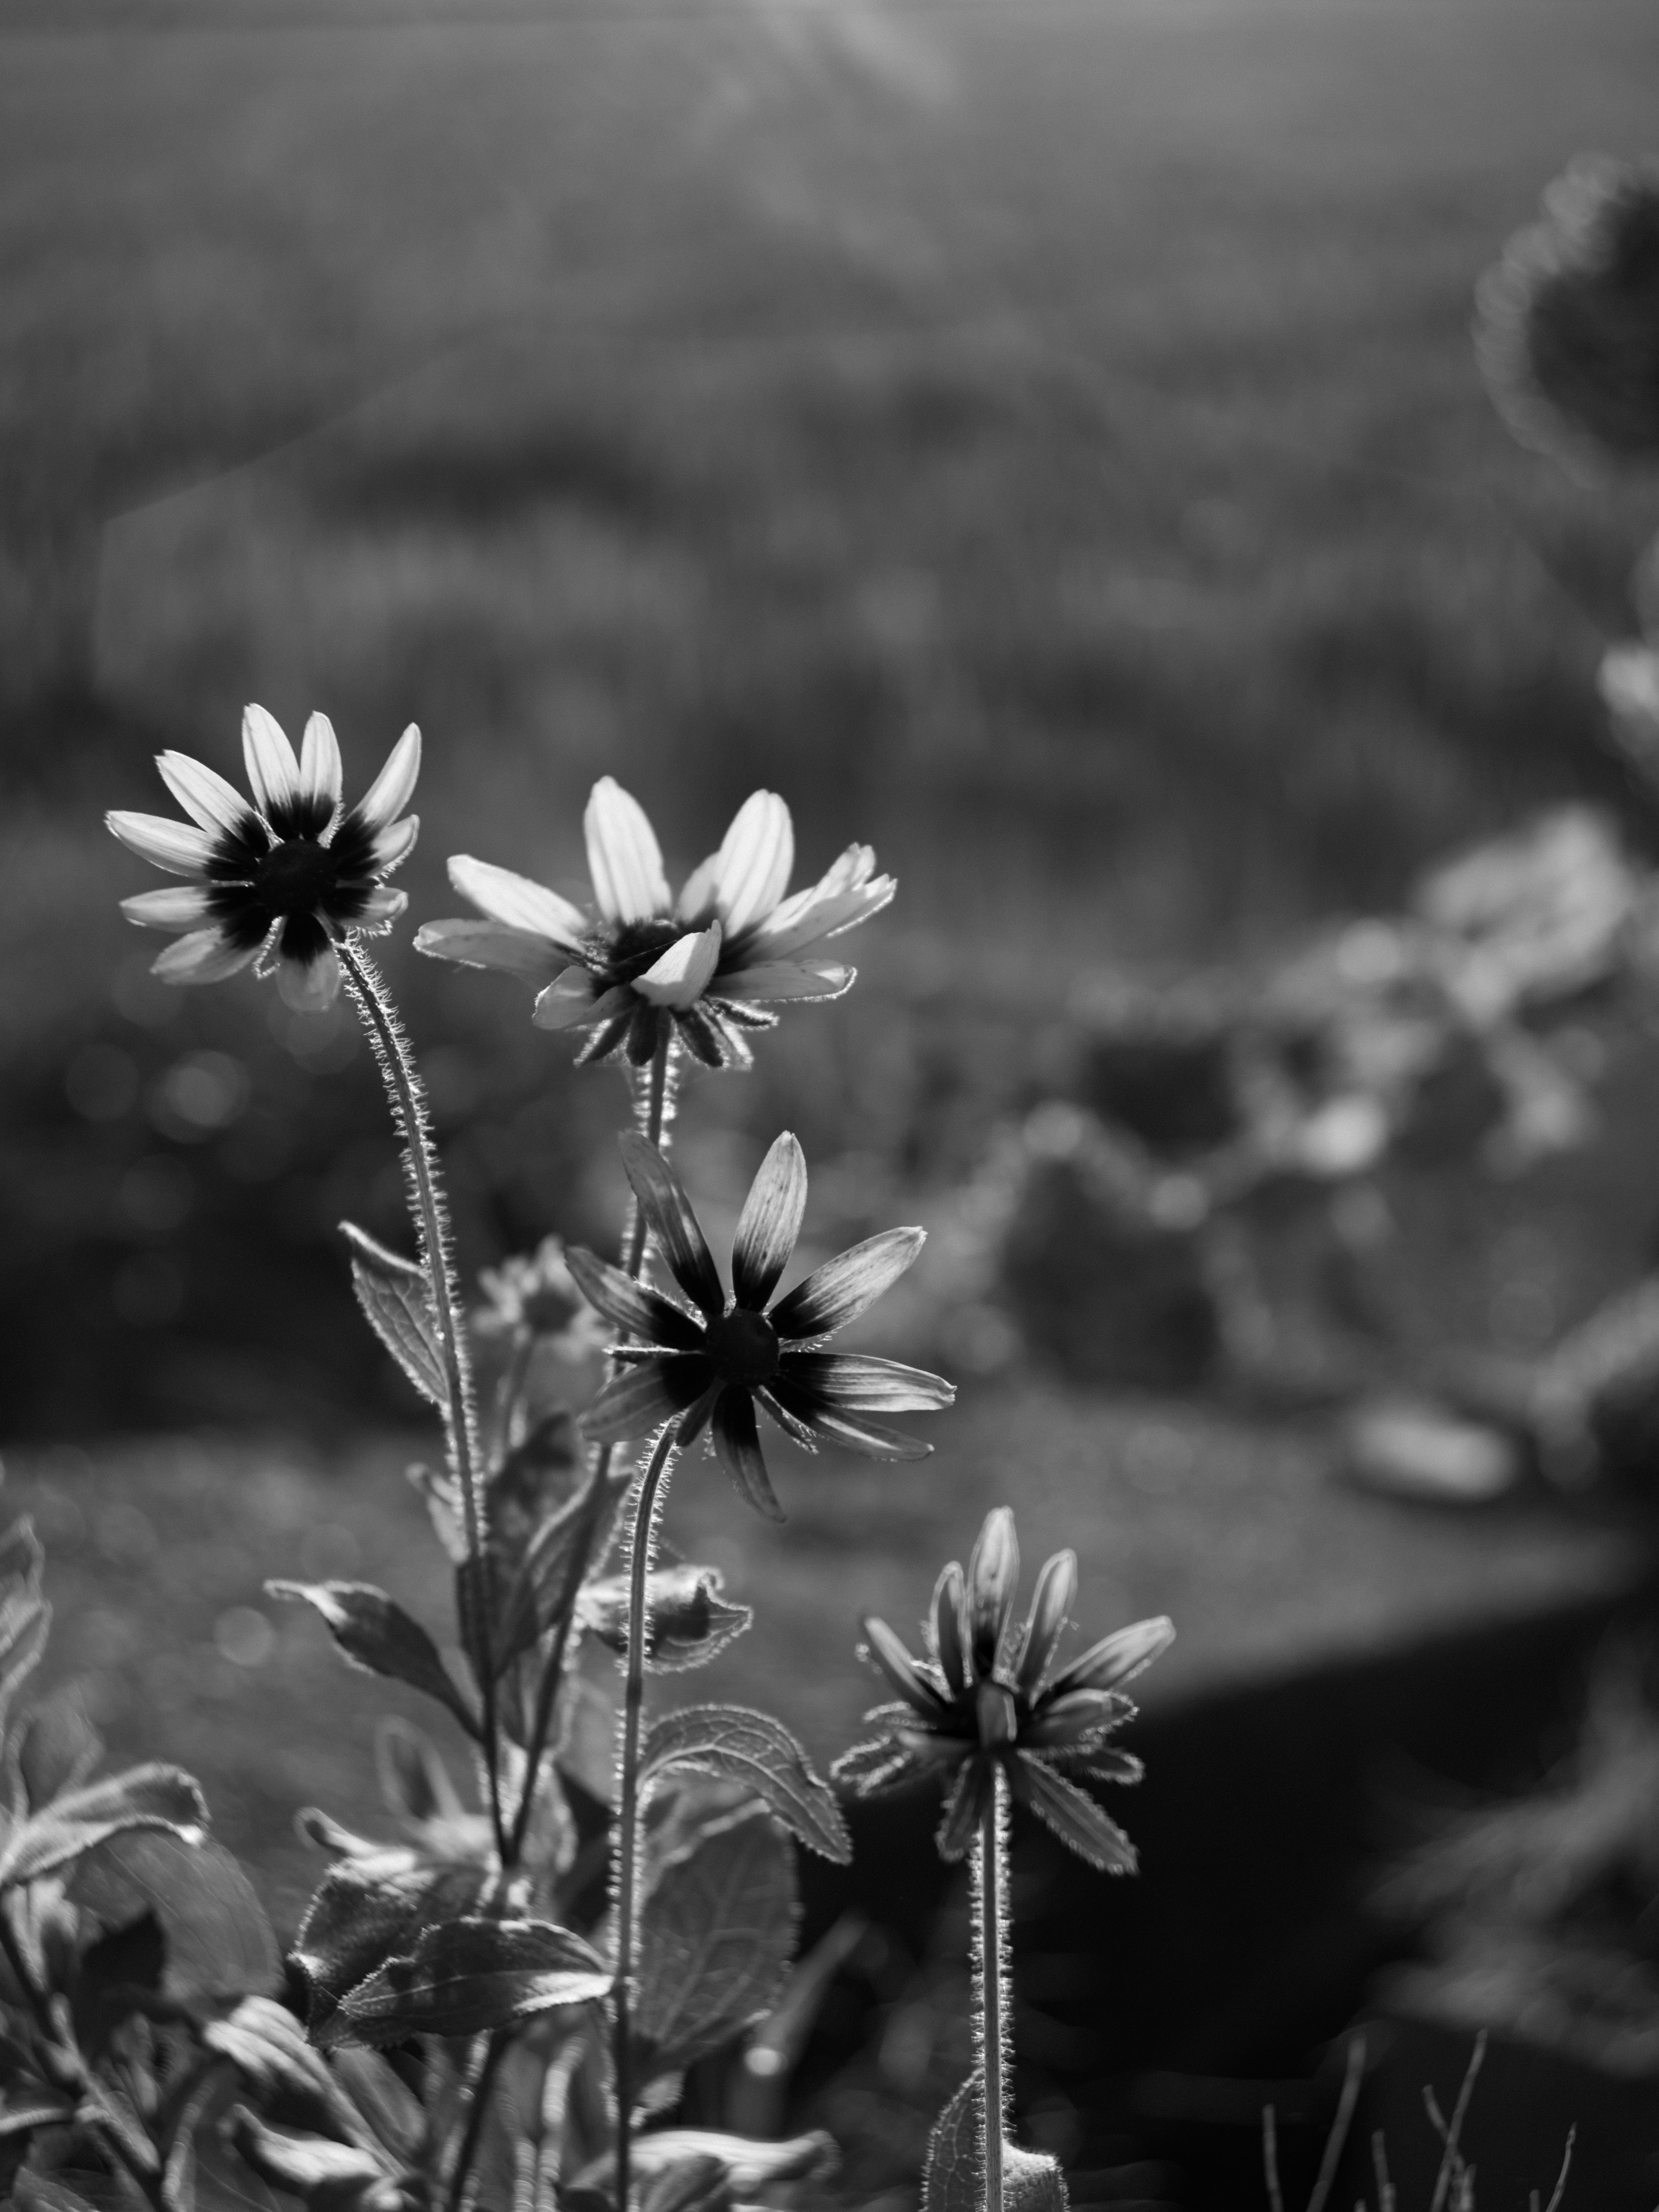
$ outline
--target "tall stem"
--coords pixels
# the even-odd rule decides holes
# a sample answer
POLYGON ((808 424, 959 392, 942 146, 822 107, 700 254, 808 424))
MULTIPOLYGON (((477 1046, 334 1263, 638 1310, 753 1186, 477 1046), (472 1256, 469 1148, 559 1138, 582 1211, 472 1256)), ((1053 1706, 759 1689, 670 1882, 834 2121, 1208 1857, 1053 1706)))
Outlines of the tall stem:
MULTIPOLYGON (((483 1494, 466 1346, 456 1317, 458 1303, 441 1170, 422 1082, 405 1034, 374 965, 349 937, 335 946, 346 979, 371 1042, 404 1146, 409 1202, 428 1281, 446 1379, 445 1419, 451 1460, 460 1494, 469 1563, 476 1569, 484 1558, 483 1494)), ((502 1813, 495 1673, 487 1615, 477 1607, 474 1584, 473 1620, 462 1624, 475 1650, 483 1709, 483 1734, 491 1820, 498 1856, 507 1863, 507 1837, 502 1813)))
POLYGON ((660 1432, 641 1480, 634 1516, 629 1571, 629 1601, 616 1873, 616 1977, 613 2005, 613 2072, 617 2111, 615 2203, 618 2212, 629 2212, 630 2179, 632 2085, 630 2043, 635 1942, 639 1759, 643 1705, 647 1581, 658 1501, 675 1450, 673 1424, 660 1432))
POLYGON ((975 1859, 975 1923, 983 2132, 983 2212, 1004 2212, 1003 2150, 1007 2107, 1007 1872, 1006 1785, 1000 1764, 994 1770, 992 1796, 982 1817, 975 1859))

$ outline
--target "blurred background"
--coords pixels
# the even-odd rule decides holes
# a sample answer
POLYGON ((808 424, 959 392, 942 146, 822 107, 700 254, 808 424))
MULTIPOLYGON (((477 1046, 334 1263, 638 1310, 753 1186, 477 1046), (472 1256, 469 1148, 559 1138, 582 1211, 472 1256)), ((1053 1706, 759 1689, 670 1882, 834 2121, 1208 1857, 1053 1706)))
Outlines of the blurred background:
MULTIPOLYGON (((807 1257, 898 1219, 929 1224, 929 1257, 868 1340, 968 1378, 933 1468, 896 1480, 790 1462, 787 1531, 733 1529, 729 1499, 687 1480, 681 1540, 763 1605, 744 1659, 827 1758, 866 1701, 849 1651, 864 1605, 908 1623, 988 1504, 1011 1498, 1033 1553, 1077 1544, 1089 1622, 1125 1607, 1177 1615, 1168 1725, 1206 1696, 1545 1619, 1568 1675, 1642 1571, 1659 1307, 1644 1296, 1659 1227, 1654 793, 1610 738, 1596 671, 1641 619, 1636 567, 1659 521, 1652 477, 1573 475, 1515 441, 1484 390, 1469 337, 1474 283, 1575 152, 1643 153, 1659 87, 1659 20, 1642 0, 5 0, 0 9, 0 761, 1 1421, 15 1497, 40 1515, 61 1610, 54 1672, 82 1679, 118 1747, 185 1759, 290 1923, 316 1871, 289 1832, 305 1798, 353 1820, 370 1801, 371 1701, 260 1590, 264 1574, 371 1574, 438 1616, 441 1577, 398 1470, 421 1438, 407 1390, 356 1317, 334 1224, 345 1214, 401 1243, 399 1179, 374 1069, 348 1014, 295 1017, 249 977, 202 994, 164 990, 115 902, 155 880, 102 830, 106 806, 169 811, 151 757, 172 745, 239 778, 241 705, 331 714, 358 789, 410 719, 426 735, 410 922, 459 911, 442 860, 468 851, 583 896, 582 803, 607 773, 647 805, 678 879, 758 785, 789 800, 805 881, 858 837, 900 878, 898 903, 846 946, 862 974, 850 999, 791 1015, 747 1078, 694 1080, 682 1124, 685 1175, 712 1224, 730 1217, 771 1133, 795 1127, 814 1172, 807 1257)), ((516 984, 418 960, 402 930, 385 954, 434 1097, 467 1275, 552 1233, 605 1244, 616 1232, 621 1083, 532 1028, 516 984)), ((1575 1743, 1574 1697, 1552 1675, 1512 1727, 1479 1700, 1431 1747, 1399 1698, 1353 1737, 1353 1857, 1389 1744, 1481 1786, 1540 1777, 1575 1743)), ((1341 2021, 1376 1960, 1361 1946, 1317 2002, 1256 2010, 1199 2073, 1287 2071, 1341 2021)))

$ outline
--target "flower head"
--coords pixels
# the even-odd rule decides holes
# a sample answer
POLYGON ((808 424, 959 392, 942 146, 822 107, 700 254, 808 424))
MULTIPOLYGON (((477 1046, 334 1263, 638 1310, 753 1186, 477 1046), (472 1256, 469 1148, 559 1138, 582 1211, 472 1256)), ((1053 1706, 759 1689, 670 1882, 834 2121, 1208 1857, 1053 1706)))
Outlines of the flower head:
POLYGON ((954 1387, 937 1376, 880 1358, 822 1351, 823 1340, 865 1310, 915 1261, 926 1233, 916 1227, 887 1231, 825 1262, 781 1299, 772 1302, 798 1237, 806 1193, 806 1169, 798 1140, 785 1133, 770 1147, 742 1209, 732 1254, 732 1294, 728 1299, 700 1224, 679 1182, 656 1148, 633 1132, 620 1139, 628 1175, 667 1267, 690 1308, 576 1247, 567 1255, 573 1275, 590 1303, 629 1334, 613 1355, 624 1367, 581 1418, 586 1434, 601 1443, 637 1439, 672 1420, 682 1448, 705 1431, 741 1494, 763 1514, 781 1520, 760 1448, 756 1407, 809 1451, 820 1438, 878 1460, 920 1459, 932 1448, 867 1418, 872 1413, 940 1409, 954 1401, 954 1387))
POLYGON ((838 998, 852 987, 854 969, 805 953, 878 913, 894 896, 893 878, 875 874, 872 848, 851 845, 814 887, 785 897, 794 854, 789 808, 775 793, 757 791, 738 812, 718 852, 695 870, 675 899, 651 823, 636 801, 608 776, 594 786, 583 820, 595 908, 590 913, 533 881, 465 854, 449 860, 450 880, 484 918, 428 923, 416 934, 417 949, 438 957, 519 975, 538 989, 533 1020, 542 1028, 591 1030, 579 1059, 599 1061, 620 1052, 643 1066, 671 1032, 708 1066, 749 1064, 743 1033, 775 1025, 774 1002, 838 998))
POLYGON ((543 1239, 533 1254, 508 1255, 498 1267, 481 1268, 478 1279, 485 1301, 473 1314, 474 1325, 482 1335, 552 1342, 574 1353, 584 1354, 597 1343, 597 1319, 570 1272, 562 1239, 550 1235, 543 1239))
POLYGON ((992 1802, 996 1769, 1002 1768, 1013 1798, 1036 1814, 1071 1849, 1102 1871, 1133 1871, 1136 1856, 1128 1838, 1067 1775, 1098 1781, 1136 1783, 1143 1772, 1139 1761, 1111 1747, 1109 1739, 1136 1711, 1120 1686, 1161 1655, 1176 1632, 1167 1618, 1148 1619, 1106 1636, 1066 1665, 1055 1668, 1055 1652, 1078 1583, 1075 1555, 1066 1550, 1047 1560, 1024 1625, 1013 1618, 1019 1561, 1012 1515, 1005 1506, 988 1516, 964 1575, 954 1561, 940 1574, 927 1630, 928 1656, 918 1661, 882 1620, 866 1619, 866 1656, 902 1701, 878 1707, 866 1717, 883 1727, 880 1736, 843 1754, 831 1771, 860 1796, 872 1796, 928 1776, 944 1780, 948 1796, 937 1846, 948 1861, 963 1856, 992 1802))
POLYGON ((166 981, 184 984, 217 981, 254 963, 262 975, 275 966, 283 997, 298 1011, 319 1010, 332 1003, 342 977, 334 943, 346 931, 382 932, 405 908, 406 894, 386 888, 382 879, 405 860, 416 840, 418 817, 402 815, 419 773, 420 735, 414 725, 405 730, 370 789, 353 808, 342 807, 342 761, 332 726, 321 714, 309 718, 298 758, 283 732, 266 710, 251 704, 245 711, 241 736, 253 805, 214 770, 177 751, 158 757, 160 774, 191 821, 113 811, 105 817, 112 832, 138 855, 187 880, 181 887, 140 894, 122 902, 123 910, 135 924, 185 933, 155 961, 153 972, 166 981))

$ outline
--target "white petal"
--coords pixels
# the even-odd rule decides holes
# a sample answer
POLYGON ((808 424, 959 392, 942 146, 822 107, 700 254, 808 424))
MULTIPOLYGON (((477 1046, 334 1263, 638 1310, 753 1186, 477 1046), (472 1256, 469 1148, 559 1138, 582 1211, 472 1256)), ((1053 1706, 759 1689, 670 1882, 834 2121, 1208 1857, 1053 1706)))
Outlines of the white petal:
POLYGON ((414 847, 418 834, 419 817, 409 816, 395 823, 375 839, 372 852, 372 865, 376 873, 389 873, 400 865, 414 847))
POLYGON ((304 964, 282 958, 277 968, 277 988, 284 1002, 295 1012, 325 1012, 334 1001, 341 988, 342 973, 337 953, 331 948, 313 962, 304 964))
POLYGON ((252 963, 260 951, 258 945, 244 950, 228 944, 216 927, 193 932, 167 948, 153 965, 152 973, 163 981, 178 984, 209 983, 226 979, 252 963))
POLYGON ((887 875, 867 880, 873 857, 868 848, 854 847, 817 886, 784 902, 758 927, 752 939, 755 954, 768 958, 781 958, 859 924, 889 905, 896 891, 896 879, 887 875), (864 864, 854 882, 844 881, 847 862, 855 858, 864 864))
POLYGON ((415 937, 416 949, 425 954, 479 968, 496 969, 519 975, 542 991, 565 969, 565 952, 543 939, 487 921, 444 920, 422 926, 415 937))
POLYGON ((203 872, 212 855, 213 842, 203 830, 164 817, 124 811, 113 811, 106 814, 106 823, 113 835, 130 849, 155 865, 176 874, 191 875, 203 872))
POLYGON ((532 1019, 537 1026, 554 1030, 583 1025, 606 1018, 611 1013, 623 1012, 631 1001, 631 992, 623 985, 601 994, 595 993, 592 975, 585 968, 573 965, 565 969, 538 997, 532 1019))
POLYGON ((706 930, 684 935, 665 951, 647 971, 633 981, 631 988, 653 1004, 677 1009, 689 1008, 702 996, 718 963, 723 931, 717 921, 706 930))
POLYGON ((581 909, 549 889, 504 868, 464 855, 455 855, 447 864, 452 884, 486 916, 512 929, 529 933, 573 952, 578 949, 591 924, 581 909))
POLYGON ((178 801, 203 829, 214 833, 240 831, 252 819, 252 811, 245 797, 222 777, 206 766, 181 753, 168 750, 157 757, 157 765, 165 782, 178 801))
POLYGON ((775 793, 760 790, 750 796, 734 818, 717 854, 696 872, 682 895, 679 914, 686 920, 701 920, 711 893, 714 908, 729 937, 736 937, 775 909, 784 894, 793 864, 793 827, 787 805, 775 793))
POLYGON ((340 804, 343 785, 343 765, 337 737, 329 717, 314 712, 307 721, 303 736, 299 769, 299 783, 302 797, 325 804, 331 812, 340 804))
POLYGON ((355 926, 372 929, 383 928, 402 915, 408 906, 408 893, 385 886, 378 886, 368 896, 362 913, 355 926))
POLYGON ((608 921, 617 922, 641 921, 671 912, 671 901, 659 844, 641 806, 608 776, 595 784, 583 819, 590 873, 599 912, 608 921))
POLYGON ((244 708, 242 738, 246 770, 258 805, 267 816, 291 802, 300 794, 300 769, 289 738, 273 717, 263 708, 251 702, 244 708))
POLYGON ((380 774, 356 810, 372 832, 382 830, 394 822, 411 797, 420 770, 421 741, 418 727, 412 724, 404 730, 380 774))
POLYGON ((208 892, 204 887, 181 884, 137 895, 120 901, 122 912, 131 921, 140 926, 172 930, 196 929, 207 921, 210 910, 208 892))
POLYGON ((772 962, 747 968, 721 979, 717 996, 756 1002, 827 1000, 841 997, 852 987, 857 970, 830 961, 811 963, 772 962))

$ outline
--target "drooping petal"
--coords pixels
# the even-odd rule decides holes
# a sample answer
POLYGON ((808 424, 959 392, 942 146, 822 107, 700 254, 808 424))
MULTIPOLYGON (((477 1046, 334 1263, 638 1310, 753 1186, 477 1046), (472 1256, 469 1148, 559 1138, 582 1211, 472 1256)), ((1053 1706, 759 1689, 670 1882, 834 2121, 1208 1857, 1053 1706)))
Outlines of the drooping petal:
POLYGON ((768 1386, 756 1386, 754 1394, 757 1404, 792 1442, 806 1453, 816 1455, 818 1448, 817 1438, 809 1424, 781 1402, 768 1386))
POLYGON ((752 1401, 745 1389, 729 1386, 720 1393, 714 1414, 713 1437, 716 1454, 742 1498, 764 1517, 781 1523, 786 1517, 772 1489, 759 1440, 752 1401))
POLYGON ((401 865, 413 848, 418 835, 419 817, 410 814, 398 820, 375 836, 371 850, 373 868, 377 874, 389 873, 401 865))
POLYGON ((799 1236, 807 1192, 807 1173, 802 1148, 793 1133, 785 1131, 771 1145, 747 1194, 734 1237, 732 1264, 734 1296, 738 1306, 755 1311, 763 1310, 784 1270, 799 1236))
POLYGON ((241 734, 246 772, 257 804, 268 818, 289 807, 301 794, 301 772, 289 740, 272 715, 259 705, 250 703, 244 709, 241 734))
POLYGON ((1060 1671, 1049 1687, 1055 1697, 1079 1689, 1110 1689, 1127 1680, 1157 1659, 1175 1638, 1175 1626, 1165 1617, 1155 1617, 1131 1625, 1101 1639, 1060 1671))
POLYGON ((975 1674, 981 1681, 987 1680, 1005 1657, 1019 1571, 1019 1553, 1012 1513, 1007 1507, 996 1508, 987 1516, 969 1559, 966 1577, 967 1619, 975 1674))
POLYGON ((810 1394, 820 1403, 846 1411, 896 1412, 941 1410, 955 1402, 956 1386, 930 1372, 873 1355, 785 1352, 780 1370, 791 1386, 810 1394))
MULTIPOLYGON (((414 939, 416 950, 429 956, 481 969, 489 969, 515 975, 543 992, 560 973, 569 973, 564 952, 541 938, 491 922, 458 919, 423 924, 414 939)), ((592 985, 585 969, 574 970, 592 985)), ((590 994, 583 1000, 584 1007, 592 1004, 590 994)))
POLYGON ((933 1642, 937 1662, 952 1693, 959 1694, 966 1688, 969 1678, 961 1627, 963 1593, 963 1571, 959 1564, 952 1561, 942 1570, 935 1587, 931 1611, 933 1642))
POLYGON ((1075 1597, 1078 1577, 1076 1556, 1068 1549, 1052 1556, 1044 1565, 1038 1579, 1023 1641, 1018 1668, 1018 1683, 1023 1691, 1034 1692, 1042 1681, 1075 1597))
POLYGON ((207 921, 210 910, 207 889, 194 885, 178 885, 133 896, 120 901, 121 910, 131 921, 143 927, 177 931, 198 928, 207 921))
POLYGON ((173 795, 204 830, 214 835, 240 833, 251 824, 253 814, 246 799, 218 773, 180 752, 167 751, 157 757, 157 767, 173 795))
POLYGON ((418 777, 421 758, 421 736, 418 727, 411 723, 403 732, 375 780, 355 811, 372 836, 383 832, 398 818, 411 797, 418 777))
POLYGON ((708 1361, 699 1354, 675 1353, 651 1358, 631 1366, 605 1386, 580 1419, 580 1426, 589 1439, 600 1444, 623 1443, 643 1437, 695 1403, 714 1378, 708 1361))
POLYGON ((891 877, 873 878, 874 854, 868 846, 854 845, 848 848, 816 885, 785 901, 757 926, 751 942, 757 959, 780 960, 854 927, 884 908, 892 900, 897 885, 891 877))
POLYGON ((861 1624, 867 1644, 867 1656, 907 1705, 927 1721, 938 1720, 946 1711, 945 1701, 927 1680, 896 1634, 880 1619, 866 1616, 861 1624))
POLYGON ((581 1294, 596 1310, 626 1333, 631 1340, 656 1344, 672 1350, 690 1352, 701 1349, 703 1333, 700 1323, 648 1285, 643 1285, 584 1248, 573 1246, 566 1250, 565 1260, 581 1294))
POLYGON ((409 902, 407 892, 383 885, 377 885, 365 898, 362 908, 352 926, 374 933, 383 930, 404 914, 409 902))
POLYGON ((994 1801, 994 1770, 988 1760, 973 1756, 963 1765, 951 1790, 935 1840, 940 1856, 951 1863, 963 1858, 975 1838, 994 1801))
POLYGON ((697 918, 711 902, 729 937, 737 938, 775 909, 784 895, 793 865, 793 827, 787 805, 778 795, 763 790, 751 794, 735 816, 716 854, 695 872, 682 895, 681 911, 688 919, 697 918))
POLYGON ((492 921, 543 939, 569 954, 578 951, 591 924, 581 909, 551 890, 512 871, 465 855, 453 855, 447 865, 453 886, 492 921))
POLYGON ((340 990, 343 978, 339 960, 331 945, 316 957, 303 963, 283 958, 277 966, 276 977, 279 994, 291 1009, 299 1012, 322 1012, 333 1004, 340 990))
POLYGON ((301 799, 331 814, 339 806, 343 788, 343 765, 337 739, 330 718, 315 712, 307 720, 302 737, 298 776, 301 799))
POLYGON ((1138 1856, 1127 1836, 1085 1793, 1037 1760, 1016 1755, 1009 1765, 1009 1778, 1014 1798, 1031 1809, 1067 1846, 1098 1870, 1116 1874, 1134 1872, 1138 1856))
POLYGON ((703 931, 687 933, 675 941, 646 972, 634 979, 632 988, 650 1003, 675 1010, 689 1009, 702 997, 718 965, 721 939, 720 926, 717 921, 703 931))
POLYGON ((807 1392, 795 1390, 787 1379, 786 1366, 767 1388, 763 1399, 795 1417, 816 1437, 864 1456, 885 1461, 915 1461, 931 1455, 933 1446, 866 1419, 822 1404, 807 1392))
POLYGON ((752 1003, 830 1000, 846 994, 856 980, 856 969, 830 962, 807 963, 776 962, 749 966, 719 979, 717 996, 752 1003))
POLYGON ((1097 1736, 1121 1725, 1136 1711, 1132 1701, 1114 1691, 1083 1691, 1042 1698, 1022 1733, 1021 1741, 1033 1748, 1060 1748, 1097 1736))
POLYGON ((711 1253, 684 1188, 660 1152, 636 1131, 623 1132, 618 1140, 626 1172, 665 1262, 681 1288, 704 1315, 714 1319, 724 1311, 725 1296, 711 1253))
POLYGON ((595 784, 583 818, 590 874, 599 909, 606 921, 623 923, 644 921, 672 912, 672 902, 658 842, 641 806, 609 776, 595 784))
POLYGON ((177 984, 205 984, 224 980, 251 964, 259 954, 260 945, 241 948, 230 944, 216 927, 196 931, 166 948, 154 964, 151 972, 164 981, 177 984))
POLYGON ((781 1336, 808 1340, 832 1334, 866 1310, 914 1263, 926 1240, 926 1231, 920 1227, 903 1227, 880 1233, 823 1263, 782 1299, 769 1316, 781 1336))
POLYGON ((201 875, 212 856, 215 841, 202 829, 166 817, 121 810, 106 812, 106 825, 118 840, 142 858, 170 872, 187 876, 201 875))

